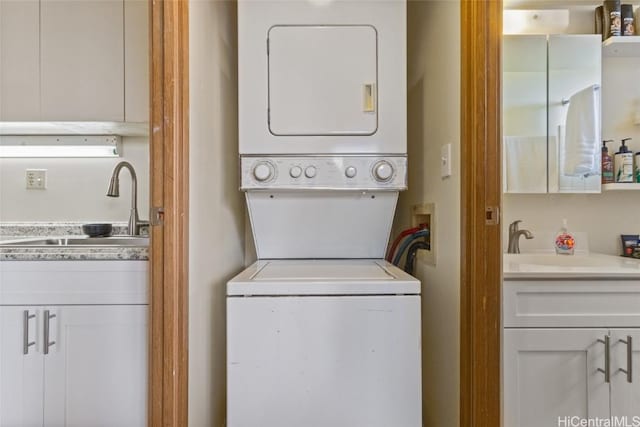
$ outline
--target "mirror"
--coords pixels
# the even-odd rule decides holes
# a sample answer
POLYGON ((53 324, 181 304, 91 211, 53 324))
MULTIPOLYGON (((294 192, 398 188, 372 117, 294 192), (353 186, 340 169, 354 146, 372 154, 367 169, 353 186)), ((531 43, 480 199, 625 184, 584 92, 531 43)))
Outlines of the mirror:
POLYGON ((601 139, 600 122, 601 41, 598 35, 506 35, 503 41, 503 180, 505 193, 569 193, 600 192, 600 143, 601 139))

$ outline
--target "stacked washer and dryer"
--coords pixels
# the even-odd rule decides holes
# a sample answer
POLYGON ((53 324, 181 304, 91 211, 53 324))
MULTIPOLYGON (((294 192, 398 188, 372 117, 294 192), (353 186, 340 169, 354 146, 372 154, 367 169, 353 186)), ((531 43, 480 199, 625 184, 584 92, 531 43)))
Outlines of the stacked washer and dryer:
POLYGON ((245 192, 258 260, 227 284, 227 424, 231 427, 359 427, 412 427, 421 425, 420 282, 384 260, 399 191, 406 189, 407 171, 406 142, 406 6, 404 0, 238 0, 239 71, 239 121, 241 190, 245 192))

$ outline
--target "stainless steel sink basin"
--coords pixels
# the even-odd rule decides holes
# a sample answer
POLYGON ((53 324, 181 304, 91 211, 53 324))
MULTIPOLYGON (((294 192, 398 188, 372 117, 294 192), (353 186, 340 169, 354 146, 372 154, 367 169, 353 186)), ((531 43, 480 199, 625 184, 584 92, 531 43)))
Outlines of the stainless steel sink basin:
POLYGON ((102 247, 119 247, 123 246, 130 247, 147 247, 149 244, 149 238, 136 236, 119 236, 115 237, 87 238, 80 237, 66 238, 48 238, 44 239, 40 238, 36 239, 23 240, 0 243, 0 246, 7 247, 11 246, 28 247, 85 247, 89 246, 102 247))

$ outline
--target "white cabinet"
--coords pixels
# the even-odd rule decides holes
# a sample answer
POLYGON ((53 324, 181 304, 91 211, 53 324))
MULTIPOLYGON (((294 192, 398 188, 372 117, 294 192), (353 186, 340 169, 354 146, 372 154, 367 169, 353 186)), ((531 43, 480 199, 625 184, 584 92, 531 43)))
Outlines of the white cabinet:
POLYGON ((44 367, 42 354, 37 347, 40 343, 36 339, 41 319, 37 308, 25 306, 0 306, 0 426, 19 426, 30 427, 43 425, 43 411, 44 367), (26 347, 30 343, 34 344, 26 347))
POLYGON ((148 3, 137 0, 82 0, 38 1, 27 0, 16 2, 0 2, 0 121, 65 121, 148 122, 148 3))
POLYGON ((605 382, 604 374, 598 370, 605 368, 605 349, 603 341, 607 333, 607 329, 511 329, 504 332, 504 427, 528 427, 555 426, 559 417, 576 416, 583 418, 609 418, 609 384, 605 382))
POLYGON ((6 121, 27 120, 39 120, 40 115, 39 48, 39 2, 35 0, 23 0, 19 1, 0 1, 0 120, 6 121))
POLYGON ((544 425, 558 425, 558 418, 577 417, 584 420, 628 417, 627 422, 631 423, 640 413, 640 349, 638 345, 640 338, 640 280, 568 280, 560 281, 536 280, 506 280, 504 284, 503 322, 503 375, 504 397, 503 405, 504 427, 538 427, 544 425))
POLYGON ((146 379, 147 353, 146 348, 147 306, 132 305, 128 306, 61 306, 49 308, 50 314, 57 317, 50 319, 50 340, 56 342, 44 357, 44 415, 45 425, 67 426, 88 426, 98 424, 108 426, 146 426, 146 379))
POLYGON ((81 1, 41 1, 40 23, 41 91, 41 121, 123 121, 124 117, 124 8, 123 0, 113 0, 99 1, 85 0, 81 1))
MULTIPOLYGON (((596 35, 506 35, 503 41, 503 121, 504 125, 503 150, 505 154, 503 158, 504 193, 600 193, 600 174, 583 175, 575 172, 575 165, 570 156, 574 156, 576 142, 567 144, 567 119, 571 97, 581 91, 601 84, 601 39, 596 35)), ((597 105, 599 120, 592 120, 589 125, 577 121, 569 128, 578 127, 583 130, 582 138, 588 138, 595 150, 594 164, 600 165, 598 144, 600 140, 599 105, 597 105)))
POLYGON ((0 426, 145 426, 147 409, 147 304, 141 298, 146 288, 147 263, 136 261, 8 261, 0 264, 0 419, 0 426))
POLYGON ((640 328, 633 329, 615 329, 611 330, 611 411, 613 416, 626 416, 629 420, 640 415, 640 328), (631 375, 629 378, 626 372, 630 367, 631 375), (629 345, 629 336, 631 339, 631 347, 629 345), (632 354, 628 354, 629 347, 632 354))

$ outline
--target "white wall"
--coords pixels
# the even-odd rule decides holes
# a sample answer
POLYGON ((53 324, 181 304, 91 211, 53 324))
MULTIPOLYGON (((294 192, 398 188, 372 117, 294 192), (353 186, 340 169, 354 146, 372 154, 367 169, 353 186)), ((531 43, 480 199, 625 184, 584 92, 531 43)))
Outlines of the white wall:
POLYGON ((147 219, 149 202, 149 159, 148 140, 145 136, 124 138, 123 147, 123 156, 119 158, 87 158, 47 159, 43 158, 23 159, 6 158, 0 160, 0 221, 41 221, 116 222, 127 221, 129 217, 131 183, 128 172, 124 170, 120 174, 120 198, 112 198, 106 196, 112 170, 119 161, 126 160, 133 164, 138 178, 138 204, 140 219, 147 219), (25 169, 47 169, 47 190, 26 190, 25 169))
POLYGON ((401 194, 394 227, 397 231, 410 225, 410 209, 412 205, 433 202, 436 206, 437 229, 432 230, 435 234, 437 259, 435 267, 419 261, 415 274, 422 282, 423 370, 423 424, 428 427, 453 427, 459 425, 459 399, 460 281, 460 38, 458 27, 460 12, 460 1, 409 1, 408 6, 408 126, 409 190, 401 194), (440 146, 446 143, 452 143, 452 176, 443 180, 440 176, 440 146))
MULTIPOLYGON (((517 219, 523 220, 522 226, 541 236, 551 234, 559 230, 563 218, 567 218, 572 232, 587 232, 590 251, 616 255, 620 253, 620 234, 640 234, 640 191, 624 191, 590 195, 526 195, 504 194, 503 240, 506 246, 508 224, 517 219)), ((602 138, 617 140, 609 145, 609 153, 613 156, 620 146, 620 138, 633 137, 629 145, 634 152, 640 151, 640 125, 633 125, 633 117, 636 109, 640 109, 640 86, 638 82, 638 70, 640 70, 640 58, 615 58, 603 57, 602 66, 602 138)), ((555 7, 570 8, 571 33, 588 33, 593 31, 593 6, 570 7, 569 2, 555 2, 555 7)), ((542 245, 539 241, 528 241, 521 240, 521 250, 525 251, 542 245)), ((535 6, 536 2, 531 2, 525 7, 535 6)))
POLYGON ((189 3, 190 47, 190 179, 189 344, 189 425, 196 427, 222 426, 225 418, 225 374, 226 370, 225 345, 225 287, 227 281, 243 268, 244 208, 242 195, 238 190, 237 107, 236 2, 193 0, 189 3))

